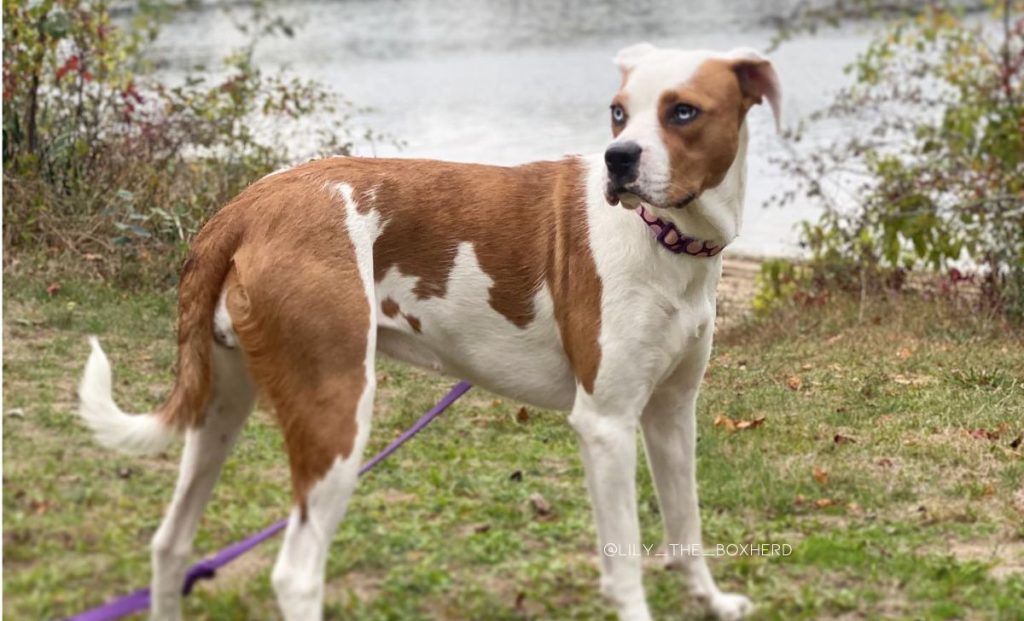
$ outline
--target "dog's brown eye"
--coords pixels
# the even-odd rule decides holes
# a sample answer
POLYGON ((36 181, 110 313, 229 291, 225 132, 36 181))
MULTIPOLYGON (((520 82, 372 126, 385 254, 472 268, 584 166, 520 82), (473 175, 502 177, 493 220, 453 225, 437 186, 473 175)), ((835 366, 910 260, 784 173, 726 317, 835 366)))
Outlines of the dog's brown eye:
POLYGON ((626 118, 626 113, 623 107, 617 104, 612 104, 611 109, 612 121, 616 124, 621 124, 625 122, 626 118))

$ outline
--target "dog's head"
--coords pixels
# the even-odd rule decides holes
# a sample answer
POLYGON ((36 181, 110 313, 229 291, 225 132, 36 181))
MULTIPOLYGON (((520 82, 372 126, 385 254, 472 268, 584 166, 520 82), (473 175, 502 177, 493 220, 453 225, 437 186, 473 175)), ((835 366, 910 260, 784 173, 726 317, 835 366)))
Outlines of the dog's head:
POLYGON ((739 49, 726 53, 658 49, 646 42, 622 50, 614 60, 622 72, 622 84, 611 103, 611 122, 614 139, 605 152, 607 179, 606 192, 609 203, 634 208, 641 202, 660 208, 683 207, 722 182, 737 154, 743 124, 747 111, 765 97, 771 106, 778 126, 780 110, 780 90, 777 76, 770 62, 753 50, 739 49))

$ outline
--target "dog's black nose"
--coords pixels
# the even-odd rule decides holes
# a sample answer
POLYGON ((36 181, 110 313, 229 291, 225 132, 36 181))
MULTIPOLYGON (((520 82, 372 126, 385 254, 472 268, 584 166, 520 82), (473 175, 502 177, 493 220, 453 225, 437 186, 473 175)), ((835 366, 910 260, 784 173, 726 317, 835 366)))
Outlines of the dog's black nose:
POLYGON ((611 182, 617 184, 625 184, 636 179, 638 172, 638 166, 642 150, 641 146, 634 142, 624 142, 611 145, 605 152, 605 160, 611 182))

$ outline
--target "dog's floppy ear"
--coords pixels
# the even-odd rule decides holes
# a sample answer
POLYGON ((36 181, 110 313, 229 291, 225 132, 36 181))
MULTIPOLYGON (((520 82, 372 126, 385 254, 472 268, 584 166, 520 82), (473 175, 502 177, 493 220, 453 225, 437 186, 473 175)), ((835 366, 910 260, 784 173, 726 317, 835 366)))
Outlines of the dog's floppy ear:
POLYGON ((778 77, 771 62, 755 50, 747 48, 738 48, 727 54, 738 78, 744 97, 748 99, 751 105, 761 103, 763 98, 767 99, 772 110, 777 132, 780 128, 781 118, 781 89, 778 77))
POLYGON ((642 58, 656 51, 658 49, 651 44, 646 42, 642 42, 622 49, 618 52, 613 61, 624 74, 633 69, 642 58))

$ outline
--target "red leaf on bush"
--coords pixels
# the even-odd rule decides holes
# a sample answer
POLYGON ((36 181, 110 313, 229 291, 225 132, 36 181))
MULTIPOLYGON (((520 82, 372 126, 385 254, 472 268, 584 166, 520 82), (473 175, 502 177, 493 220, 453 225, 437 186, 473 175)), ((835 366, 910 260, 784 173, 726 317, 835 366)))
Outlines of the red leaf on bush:
POLYGON ((79 57, 76 55, 72 55, 56 72, 56 78, 59 82, 68 72, 76 70, 79 68, 79 57))

